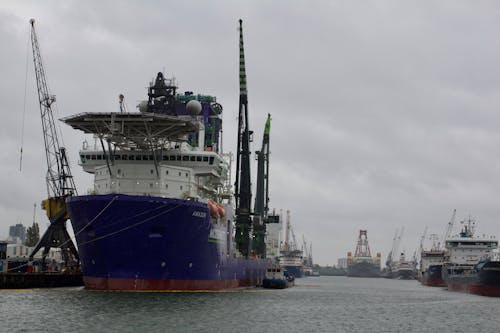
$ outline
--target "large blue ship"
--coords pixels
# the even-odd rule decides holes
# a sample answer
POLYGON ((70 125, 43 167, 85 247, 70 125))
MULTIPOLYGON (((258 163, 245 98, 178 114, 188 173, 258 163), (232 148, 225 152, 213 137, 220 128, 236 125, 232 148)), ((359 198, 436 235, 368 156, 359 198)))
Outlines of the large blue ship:
MULTIPOLYGON (((62 119, 66 124, 93 136, 94 143, 84 142, 79 163, 85 171, 94 175, 94 187, 91 194, 67 198, 67 204, 78 247, 85 285, 87 289, 102 290, 215 290, 260 285, 271 263, 262 252, 255 251, 259 238, 250 234, 251 230, 265 231, 265 225, 258 219, 250 220, 249 207, 239 201, 247 195, 240 189, 249 188, 250 184, 240 183, 234 198, 230 176, 231 155, 222 153, 222 107, 213 96, 201 95, 190 92, 178 94, 174 80, 165 78, 163 73, 158 73, 148 86, 148 100, 139 103, 137 112, 127 112, 123 98, 120 94, 120 112, 78 114, 62 119)), ((246 85, 240 69, 240 86, 244 86, 243 110, 246 115, 246 85)), ((242 34, 240 32, 240 67, 243 50, 242 34)), ((247 127, 240 137, 249 139, 247 127)), ((244 180, 250 177, 249 172, 239 178, 244 180)))

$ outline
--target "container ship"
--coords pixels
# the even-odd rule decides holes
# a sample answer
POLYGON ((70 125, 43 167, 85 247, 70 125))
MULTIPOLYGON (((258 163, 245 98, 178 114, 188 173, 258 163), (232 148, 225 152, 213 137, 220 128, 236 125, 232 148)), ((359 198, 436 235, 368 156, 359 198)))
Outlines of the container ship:
POLYGON ((360 230, 358 238, 355 253, 353 257, 351 252, 348 252, 347 257, 347 276, 352 277, 380 277, 380 264, 381 254, 377 253, 375 259, 371 255, 370 248, 368 242, 367 234, 367 230, 360 230))
POLYGON ((286 227, 285 234, 285 241, 280 251, 280 255, 278 258, 279 265, 291 275, 296 278, 301 278, 304 276, 303 253, 304 252, 297 247, 297 242, 290 223, 290 211, 287 211, 286 227), (293 242, 290 238, 290 232, 292 234, 293 242))
POLYGON ((500 261, 498 257, 494 252, 498 247, 498 242, 493 236, 487 237, 478 237, 474 236, 475 223, 471 218, 462 222, 463 226, 460 232, 457 236, 446 239, 445 246, 447 251, 442 268, 442 272, 443 278, 446 283, 448 290, 459 291, 486 296, 491 296, 500 297, 500 261))
POLYGON ((250 211, 250 186, 249 145, 251 132, 248 128, 248 111, 242 28, 240 19, 240 97, 236 183, 234 193, 230 182, 231 156, 222 152, 222 107, 213 96, 195 94, 189 91, 178 95, 175 80, 166 78, 161 71, 149 84, 148 99, 138 104, 139 112, 128 112, 125 107, 124 96, 120 95, 119 112, 85 113, 63 118, 63 122, 94 137, 94 144, 85 141, 78 160, 84 171, 94 175, 94 188, 91 194, 74 196, 66 200, 79 251, 85 288, 96 290, 215 290, 260 285, 271 262, 262 250, 266 225, 250 211))

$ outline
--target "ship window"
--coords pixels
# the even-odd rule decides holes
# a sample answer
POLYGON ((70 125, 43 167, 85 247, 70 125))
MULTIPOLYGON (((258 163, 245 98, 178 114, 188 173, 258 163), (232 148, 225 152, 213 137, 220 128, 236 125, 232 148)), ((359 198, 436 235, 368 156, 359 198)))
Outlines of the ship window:
POLYGON ((169 173, 169 170, 166 170, 166 175, 170 174, 169 173))
POLYGON ((153 189, 153 184, 152 183, 149 184, 151 189, 152 187, 153 189))
POLYGON ((135 158, 135 156, 134 155, 130 155, 129 158, 129 160, 134 160, 135 158))
POLYGON ((154 156, 153 155, 149 155, 149 160, 154 160, 154 156))
POLYGON ((181 155, 177 155, 177 161, 181 161, 181 155))
POLYGON ((80 156, 82 163, 85 163, 85 156, 84 155, 80 155, 80 156))
POLYGON ((127 155, 122 155, 121 158, 123 160, 127 160, 127 155))
POLYGON ((183 156, 182 159, 184 161, 189 161, 189 156, 183 156))
POLYGON ((117 160, 121 160, 121 155, 114 155, 114 159, 117 160))
POLYGON ((91 158, 92 160, 96 160, 96 155, 92 155, 91 158))
POLYGON ((181 176, 181 172, 179 172, 179 176, 181 176))
POLYGON ((201 162, 202 161, 202 157, 201 156, 197 156, 197 158, 196 158, 198 162, 201 162))
POLYGON ((167 155, 163 155, 162 158, 163 161, 167 161, 168 160, 168 156, 167 155))
POLYGON ((165 188, 168 188, 168 184, 165 184, 165 188))
POLYGON ((135 156, 136 161, 137 160, 141 160, 141 156, 140 155, 136 155, 138 156, 135 156))
POLYGON ((209 160, 209 164, 212 165, 214 161, 214 157, 212 155, 209 160))
POLYGON ((204 156, 203 158, 203 162, 208 162, 208 156, 204 156))
POLYGON ((175 161, 175 159, 176 159, 174 155, 171 155, 169 159, 171 160, 169 161, 175 161))
POLYGON ((182 184, 180 187, 180 190, 184 189, 183 188, 182 184))
POLYGON ((89 159, 90 161, 91 157, 90 155, 86 155, 85 157, 88 161, 89 159))
POLYGON ((117 174, 120 174, 121 173, 121 169, 117 169, 117 174))
POLYGON ((103 158, 103 156, 101 155, 97 155, 97 160, 102 160, 103 158))
POLYGON ((188 177, 188 173, 185 174, 186 178, 188 177))
POLYGON ((142 160, 148 160, 148 156, 147 155, 143 155, 142 158, 142 160))
POLYGON ((196 157, 195 156, 191 156, 190 159, 190 161, 196 161, 196 157))

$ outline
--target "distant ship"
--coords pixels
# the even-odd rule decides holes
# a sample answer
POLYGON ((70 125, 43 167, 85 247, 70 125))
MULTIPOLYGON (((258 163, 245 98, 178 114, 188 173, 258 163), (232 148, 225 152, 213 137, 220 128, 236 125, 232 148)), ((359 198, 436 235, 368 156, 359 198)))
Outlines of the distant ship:
POLYGON ((461 291, 479 295, 500 297, 500 261, 498 257, 498 253, 495 253, 498 247, 498 242, 493 236, 487 237, 478 237, 474 236, 474 232, 475 222, 471 218, 462 222, 463 226, 460 233, 457 236, 446 239, 445 245, 447 252, 444 261, 442 270, 443 278, 447 285, 448 290, 461 291))
POLYGON ((296 278, 300 278, 304 276, 303 251, 298 248, 294 233, 291 229, 290 218, 290 211, 287 211, 286 227, 285 236, 285 241, 280 252, 280 256, 278 258, 279 265, 288 272, 288 274, 292 275, 296 278), (292 233, 293 242, 290 239, 290 233, 292 233))
POLYGON ((422 284, 429 286, 446 286, 441 274, 443 261, 445 253, 446 252, 433 244, 432 248, 429 250, 422 250, 420 256, 420 260, 419 279, 422 284))
POLYGON ((352 277, 380 277, 380 264, 381 254, 377 253, 376 257, 374 259, 371 255, 370 248, 368 242, 367 234, 367 230, 360 230, 358 238, 355 253, 353 257, 351 252, 348 252, 347 259, 347 276, 352 277))
POLYGON ((417 277, 416 262, 413 260, 407 260, 406 256, 404 251, 400 252, 399 257, 395 258, 394 256, 398 251, 402 236, 404 232, 402 228, 399 234, 397 229, 393 239, 393 243, 392 248, 388 255, 386 262, 386 266, 383 271, 383 276, 387 278, 400 279, 414 279, 417 277))
POLYGON ((416 279, 416 266, 414 261, 407 260, 404 252, 401 252, 398 261, 394 262, 391 273, 391 277, 394 279, 416 279))

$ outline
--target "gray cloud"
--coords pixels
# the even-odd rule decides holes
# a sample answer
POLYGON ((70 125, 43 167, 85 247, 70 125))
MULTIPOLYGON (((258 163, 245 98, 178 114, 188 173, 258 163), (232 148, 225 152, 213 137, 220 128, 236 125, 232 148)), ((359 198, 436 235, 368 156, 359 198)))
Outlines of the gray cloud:
MULTIPOLYGON (((330 264, 353 248, 358 229, 367 227, 372 250, 388 254, 395 228, 406 227, 402 248, 412 253, 426 224, 434 233, 442 233, 453 208, 457 208, 459 218, 471 214, 478 219, 480 232, 498 234, 499 153, 500 49, 497 38, 500 5, 495 2, 440 1, 306 2, 302 1, 184 2, 127 1, 117 5, 112 2, 53 1, 41 3, 33 1, 20 3, 3 3, 0 12, 0 92, 3 121, 0 144, 5 160, 0 167, 2 180, 0 236, 5 236, 9 225, 19 220, 27 224, 31 221, 33 202, 39 202, 45 195, 43 142, 30 53, 24 143, 24 164, 22 173, 18 172, 24 90, 24 77, 29 18, 35 17, 50 88, 57 95, 59 117, 81 112, 118 110, 117 95, 124 92, 129 110, 145 97, 147 84, 159 69, 177 77, 181 89, 216 95, 225 108, 225 149, 235 151, 237 96, 237 19, 243 17, 249 89, 251 124, 255 131, 254 151, 259 147, 266 113, 273 115, 271 138, 271 204, 278 208, 290 209, 296 231, 312 241, 316 262, 330 264)), ((76 160, 83 136, 61 124, 80 193, 91 186, 91 178, 79 170, 76 160)), ((43 211, 36 214, 43 221, 43 211)))

